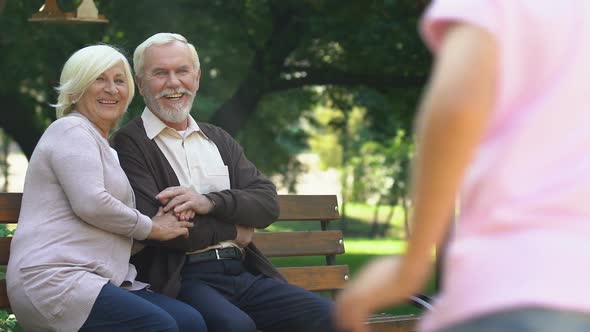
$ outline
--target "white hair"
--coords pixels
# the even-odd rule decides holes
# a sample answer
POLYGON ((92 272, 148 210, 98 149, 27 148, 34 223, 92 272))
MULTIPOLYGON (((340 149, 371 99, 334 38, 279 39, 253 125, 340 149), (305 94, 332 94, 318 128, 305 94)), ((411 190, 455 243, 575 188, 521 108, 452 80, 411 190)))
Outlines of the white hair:
POLYGON ((133 58, 134 70, 136 74, 139 78, 143 77, 144 71, 143 73, 144 55, 146 50, 150 47, 154 45, 161 45, 166 44, 177 41, 186 44, 189 49, 195 70, 198 70, 200 67, 200 63, 199 59, 198 54, 194 46, 187 41, 186 38, 179 34, 171 33, 157 33, 147 39, 143 42, 135 49, 133 58))
POLYGON ((135 88, 130 66, 124 55, 114 47, 106 45, 91 45, 83 48, 74 53, 65 63, 60 76, 60 85, 56 90, 59 92, 57 104, 53 105, 56 109, 56 116, 59 118, 72 112, 73 106, 81 97, 92 83, 104 72, 115 65, 119 62, 123 62, 126 76, 129 95, 126 107, 128 107, 132 100, 135 92, 135 88))

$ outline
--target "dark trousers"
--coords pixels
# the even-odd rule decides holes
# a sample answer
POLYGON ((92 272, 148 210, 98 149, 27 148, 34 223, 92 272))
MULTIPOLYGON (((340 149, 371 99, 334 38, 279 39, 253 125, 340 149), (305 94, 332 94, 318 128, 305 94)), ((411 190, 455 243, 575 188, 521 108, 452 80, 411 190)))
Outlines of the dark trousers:
POLYGON ((206 325, 200 313, 192 307, 179 301, 163 295, 146 290, 130 292, 110 284, 106 284, 102 289, 92 309, 88 319, 79 331, 84 332, 129 332, 134 331, 157 332, 174 332, 178 331, 195 332, 207 332, 206 325))
POLYGON ((185 265, 182 272, 182 285, 178 299, 191 305, 202 314, 206 322, 209 332, 255 332, 259 330, 266 332, 327 332, 334 331, 331 322, 330 315, 333 301, 298 287, 273 279, 263 276, 256 276, 246 271, 241 261, 237 260, 220 260, 185 265))

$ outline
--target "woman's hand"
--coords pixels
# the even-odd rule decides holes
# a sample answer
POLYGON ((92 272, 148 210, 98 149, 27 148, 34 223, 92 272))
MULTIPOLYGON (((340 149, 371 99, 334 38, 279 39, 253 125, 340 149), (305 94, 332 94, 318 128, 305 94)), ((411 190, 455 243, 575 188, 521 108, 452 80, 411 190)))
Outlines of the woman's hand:
POLYGON ((192 190, 193 189, 186 187, 178 186, 176 187, 170 187, 159 193, 156 197, 164 207, 164 212, 173 211, 178 218, 184 221, 191 220, 197 214, 207 214, 214 208, 212 201, 205 196, 192 190))
POLYGON ((176 238, 180 236, 188 237, 188 229, 193 227, 193 223, 179 220, 174 214, 170 213, 164 213, 164 209, 160 207, 157 214, 152 219, 152 229, 147 239, 163 241, 170 240, 176 238))

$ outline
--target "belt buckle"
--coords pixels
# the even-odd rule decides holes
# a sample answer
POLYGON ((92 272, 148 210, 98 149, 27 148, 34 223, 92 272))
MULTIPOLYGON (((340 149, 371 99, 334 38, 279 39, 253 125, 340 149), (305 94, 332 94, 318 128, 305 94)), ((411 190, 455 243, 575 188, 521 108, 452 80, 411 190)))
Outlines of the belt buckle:
POLYGON ((215 248, 214 250, 216 255, 216 259, 219 260, 221 260, 221 258, 219 254, 219 249, 215 248))

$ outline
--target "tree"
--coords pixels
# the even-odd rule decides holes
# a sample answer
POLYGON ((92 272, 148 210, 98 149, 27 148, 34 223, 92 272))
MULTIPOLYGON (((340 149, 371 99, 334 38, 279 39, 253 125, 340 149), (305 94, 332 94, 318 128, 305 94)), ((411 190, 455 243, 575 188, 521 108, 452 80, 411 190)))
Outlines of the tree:
MULTIPOLYGON (((55 118, 47 103, 56 101, 54 91, 60 70, 68 56, 80 47, 100 41, 114 44, 130 51, 150 34, 163 31, 174 31, 184 35, 195 44, 202 58, 202 84, 193 113, 200 119, 209 119, 234 135, 247 133, 251 144, 265 142, 268 152, 281 157, 268 165, 266 171, 276 171, 279 165, 288 165, 294 148, 304 148, 302 134, 295 128, 299 121, 287 127, 281 117, 296 119, 315 101, 313 86, 324 85, 355 89, 365 87, 385 97, 397 88, 418 87, 423 85, 430 59, 417 36, 416 23, 422 7, 412 0, 355 1, 317 0, 256 0, 198 1, 192 0, 96 1, 101 12, 109 18, 111 24, 65 26, 30 23, 26 21, 42 2, 37 0, 3 0, 7 3, 0 15, 0 94, 1 111, 0 124, 29 157, 43 130, 55 118), (260 121, 260 114, 277 113, 272 121, 260 121), (274 135, 275 139, 263 135, 258 140, 249 137, 260 133, 274 135), (294 97, 303 108, 289 107, 294 97)), ((63 10, 73 10, 79 1, 58 1, 63 10)), ((132 105, 130 115, 140 113, 143 104, 138 97, 132 105)), ((260 145, 246 146, 248 153, 260 145)))

